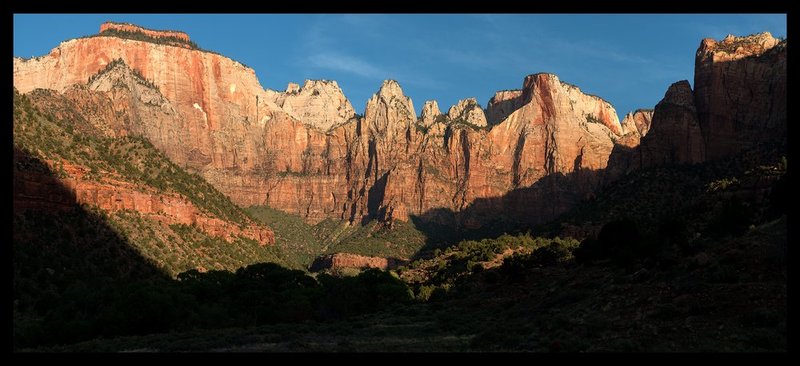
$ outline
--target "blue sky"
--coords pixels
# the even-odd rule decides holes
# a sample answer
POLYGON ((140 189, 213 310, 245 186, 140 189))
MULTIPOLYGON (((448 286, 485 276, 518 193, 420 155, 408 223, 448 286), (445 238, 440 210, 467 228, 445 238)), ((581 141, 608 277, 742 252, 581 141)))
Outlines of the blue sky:
POLYGON ((301 83, 306 79, 335 79, 358 112, 362 113, 368 98, 376 92, 384 79, 396 79, 413 101, 418 114, 425 100, 436 99, 444 112, 461 98, 476 97, 484 107, 496 90, 520 88, 525 75, 541 72, 555 73, 564 81, 578 86, 585 92, 603 97, 614 105, 621 117, 629 111, 639 108, 652 108, 663 96, 668 86, 678 80, 693 80, 694 54, 702 38, 709 37, 720 39, 729 33, 740 35, 768 31, 776 36, 786 36, 786 16, 782 14, 670 15, 531 14, 453 15, 312 14, 224 15, 202 14, 118 14, 60 15, 14 15, 14 56, 26 57, 44 55, 64 40, 96 33, 101 23, 107 20, 132 23, 155 29, 185 30, 200 47, 218 52, 254 68, 263 87, 284 91, 288 81, 301 83))

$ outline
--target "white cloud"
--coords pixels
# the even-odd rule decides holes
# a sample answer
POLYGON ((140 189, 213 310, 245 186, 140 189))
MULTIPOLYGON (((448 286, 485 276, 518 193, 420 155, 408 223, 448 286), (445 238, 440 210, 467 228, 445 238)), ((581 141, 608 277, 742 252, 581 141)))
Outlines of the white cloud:
POLYGON ((387 72, 376 66, 362 59, 352 56, 335 52, 324 52, 308 56, 308 62, 313 66, 319 68, 345 72, 368 78, 386 78, 387 72))

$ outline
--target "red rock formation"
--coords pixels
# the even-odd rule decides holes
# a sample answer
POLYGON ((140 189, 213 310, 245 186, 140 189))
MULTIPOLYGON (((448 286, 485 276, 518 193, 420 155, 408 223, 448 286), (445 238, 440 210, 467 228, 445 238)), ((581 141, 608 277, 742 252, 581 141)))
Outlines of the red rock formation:
POLYGON ((466 98, 468 99, 461 100, 455 105, 452 106, 448 111, 448 118, 452 121, 460 121, 480 127, 485 127, 487 124, 485 113, 475 98, 466 98))
MULTIPOLYGON (((120 58, 133 69, 137 70, 146 80, 151 80, 164 98, 169 101, 177 117, 170 127, 181 134, 165 141, 154 139, 153 143, 177 163, 201 171, 207 169, 224 169, 234 166, 234 156, 242 157, 241 149, 253 149, 260 137, 258 132, 266 121, 273 117, 270 111, 280 109, 268 102, 270 92, 261 89, 253 70, 235 61, 217 54, 168 45, 120 38, 112 36, 96 36, 63 42, 47 56, 30 60, 14 59, 14 86, 23 94, 35 88, 46 88, 61 91, 75 84, 83 84, 113 60, 120 58), (256 114, 256 96, 260 97, 260 111, 256 114), (260 121, 255 121, 257 114, 260 121)), ((259 162, 251 158, 245 166, 259 162)), ((142 118, 138 123, 148 123, 148 118, 142 118)))
POLYGON ((697 50, 695 65, 695 101, 708 159, 715 159, 728 156, 759 143, 767 142, 786 141, 786 89, 786 42, 773 38, 768 32, 744 37, 727 36, 723 41, 704 39, 697 50))
POLYGON ((487 106, 486 115, 488 125, 493 125, 503 121, 510 114, 514 111, 520 108, 523 103, 521 98, 522 94, 522 90, 506 90, 497 92, 490 100, 487 106))
POLYGON ((131 24, 125 23, 106 22, 100 25, 100 34, 109 30, 136 33, 141 33, 147 36, 155 38, 174 38, 186 42, 190 41, 189 35, 183 32, 175 31, 152 30, 143 27, 131 24))
POLYGON ((623 135, 634 134, 640 138, 645 136, 648 132, 650 128, 653 116, 654 110, 639 109, 634 112, 631 112, 626 115, 621 123, 623 130, 623 135))
POLYGON ((272 102, 280 107, 293 118, 318 128, 323 131, 327 131, 333 127, 347 122, 355 116, 355 111, 339 87, 336 81, 318 80, 307 80, 302 88, 295 84, 290 83, 285 93, 280 93, 273 96, 272 102))
POLYGON ((654 113, 653 110, 640 110, 627 114, 621 123, 623 134, 616 139, 614 148, 608 162, 607 167, 603 174, 605 181, 612 181, 623 175, 642 168, 642 153, 640 148, 641 140, 646 136, 650 129, 654 113))
POLYGON ((423 126, 429 126, 433 125, 437 118, 442 115, 439 108, 437 101, 433 100, 425 102, 422 110, 420 116, 420 121, 423 126))
POLYGON ((49 173, 21 170, 15 171, 13 199, 14 211, 37 210, 47 211, 72 209, 77 203, 96 207, 107 212, 116 212, 122 210, 135 211, 143 215, 167 224, 178 224, 195 225, 200 230, 212 236, 223 238, 229 242, 240 236, 254 240, 263 245, 274 245, 274 234, 269 228, 251 223, 242 227, 215 217, 209 213, 202 211, 185 198, 177 194, 160 194, 128 182, 110 178, 99 181, 95 179, 87 179, 88 168, 63 161, 58 163, 48 162, 52 170, 63 172, 64 178, 58 178, 49 173))
POLYGON ((345 268, 355 268, 359 269, 376 268, 384 270, 396 267, 406 263, 406 261, 392 258, 372 257, 346 253, 336 253, 319 257, 312 266, 312 270, 317 271, 325 269, 338 270, 345 268))
MULTIPOLYGON (((14 59, 14 85, 23 93, 39 87, 65 91, 64 97, 94 107, 82 109, 81 115, 106 135, 142 134, 173 161, 198 173, 239 205, 266 204, 314 222, 333 217, 357 222, 365 219, 406 220, 413 214, 438 219, 453 213, 466 226, 476 226, 501 214, 521 216, 531 224, 554 217, 619 173, 642 166, 642 155, 632 155, 643 135, 655 141, 660 134, 674 140, 651 144, 647 161, 664 161, 674 153, 679 161, 694 162, 703 160, 702 139, 698 141, 690 90, 682 86, 670 91, 650 121, 648 113, 638 112, 621 124, 613 107, 598 97, 584 94, 577 87, 561 82, 555 75, 541 74, 526 76, 522 89, 498 92, 487 105, 485 129, 456 123, 441 115, 437 105, 426 103, 421 124, 411 101, 395 81, 387 81, 367 103, 364 118, 352 118, 352 109, 335 83, 309 81, 302 89, 295 83, 282 93, 262 89, 252 69, 219 55, 192 49, 110 37, 98 36, 64 42, 47 56, 30 60, 14 59), (611 152, 629 148, 624 170, 616 167, 603 177, 595 173, 609 167, 611 152), (108 70, 82 89, 70 86, 83 83, 117 57, 142 76, 124 67, 108 70)), ((717 90, 720 79, 714 65, 706 90, 717 90)), ((699 93, 696 100, 725 93, 716 91, 699 93)), ((715 96, 704 105, 717 112, 715 96)), ((780 116, 781 107, 776 103, 769 115, 780 116)), ((758 75, 767 75, 760 66, 752 66, 758 75)), ((707 142, 717 138, 706 134, 707 142)), ((774 88, 785 90, 777 81, 774 88)))
MULTIPOLYGON (((83 106, 81 116, 109 136, 137 134, 146 136, 174 162, 194 170, 240 205, 267 204, 316 222, 329 217, 358 221, 370 218, 407 220, 410 215, 420 215, 441 208, 459 213, 477 199, 499 197, 514 188, 529 186, 549 173, 569 174, 577 169, 594 170, 603 169, 621 127, 612 106, 599 98, 582 94, 578 88, 560 82, 554 75, 539 74, 526 78, 515 109, 504 111, 510 115, 490 130, 476 130, 466 125, 451 124, 430 105, 426 112, 434 122, 425 129, 418 128, 413 102, 403 94, 398 82, 387 81, 367 105, 364 118, 340 124, 327 132, 308 126, 280 109, 273 101, 286 103, 290 98, 261 90, 253 74, 233 61, 198 51, 108 37, 97 37, 66 42, 42 60, 15 60, 15 85, 23 92, 42 85, 62 90, 72 83, 80 83, 104 66, 93 61, 100 55, 109 60, 121 57, 129 67, 120 64, 95 77, 86 88, 69 88, 63 96, 83 106), (260 123, 252 123, 256 95, 260 95, 260 123), (162 59, 176 59, 170 68, 165 68, 162 59), (235 81, 236 87, 224 88, 235 81), (143 75, 140 79, 131 69, 143 75), (154 88, 146 80, 154 80, 154 88)), ((543 219, 566 208, 567 204, 547 205, 543 219)), ((593 189, 597 182, 583 182, 584 189, 593 189)))

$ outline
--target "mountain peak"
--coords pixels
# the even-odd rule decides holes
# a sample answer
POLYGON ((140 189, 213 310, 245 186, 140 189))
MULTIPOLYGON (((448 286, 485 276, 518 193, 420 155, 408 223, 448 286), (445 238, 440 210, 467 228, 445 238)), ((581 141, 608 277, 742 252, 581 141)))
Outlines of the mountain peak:
POLYGON ((439 108, 437 100, 429 100, 424 103, 421 113, 420 117, 424 125, 429 126, 435 121, 436 117, 440 116, 441 112, 439 108))
POLYGON ((388 80, 384 80, 379 90, 378 95, 386 98, 397 97, 404 97, 403 91, 399 83, 395 80, 391 79, 386 79, 388 80))
POLYGON ((716 54, 715 58, 721 60, 733 60, 753 56, 758 56, 771 49, 781 43, 781 40, 772 36, 770 32, 763 32, 740 37, 730 34, 723 39, 719 41, 712 38, 706 38, 702 40, 697 53, 698 56, 705 55, 716 54))
POLYGON ((299 121, 323 130, 328 130, 333 127, 346 122, 354 116, 355 112, 350 102, 344 95, 337 82, 332 80, 316 80, 306 79, 302 87, 295 83, 289 83, 285 93, 279 93, 275 95, 275 104, 279 106, 287 113, 299 121))
POLYGON ((448 110, 448 116, 452 122, 459 120, 479 127, 483 127, 487 126, 487 122, 485 114, 483 110, 474 97, 473 97, 460 100, 448 110))

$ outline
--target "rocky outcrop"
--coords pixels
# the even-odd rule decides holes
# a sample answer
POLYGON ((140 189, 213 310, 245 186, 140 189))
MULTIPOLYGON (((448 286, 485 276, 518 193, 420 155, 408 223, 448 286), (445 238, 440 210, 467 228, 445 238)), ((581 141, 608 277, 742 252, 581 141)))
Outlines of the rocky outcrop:
POLYGON ((628 112, 621 123, 623 136, 634 133, 640 138, 645 136, 648 132, 652 121, 654 110, 639 109, 633 112, 628 112))
POLYGON ((339 87, 336 81, 318 80, 307 80, 301 89, 295 84, 289 84, 285 93, 274 94, 273 103, 280 107, 293 118, 324 131, 328 130, 335 126, 343 124, 355 116, 355 112, 352 106, 339 87))
POLYGON ((402 136, 416 120, 416 113, 410 98, 404 95, 402 89, 397 81, 393 80, 385 80, 381 86, 378 92, 369 99, 366 106, 364 117, 369 136, 384 141, 394 141, 402 136))
POLYGON ((420 116, 420 120, 423 126, 429 126, 433 125, 437 118, 442 115, 439 108, 437 101, 433 100, 425 102, 422 109, 420 116))
POLYGON ((487 105, 486 114, 487 123, 490 125, 494 125, 501 122, 513 112, 521 107, 526 102, 522 100, 522 90, 505 90, 496 92, 487 105))
POLYGON ((236 237, 250 238, 262 245, 273 245, 275 240, 273 232, 269 228, 253 223, 241 226, 218 218, 201 210, 188 200, 179 194, 158 193, 128 182, 110 178, 101 179, 85 177, 90 169, 61 160, 56 170, 56 162, 47 162, 52 171, 62 171, 63 177, 59 178, 50 173, 21 170, 15 171, 14 178, 13 203, 15 212, 22 212, 26 210, 53 211, 72 209, 77 204, 93 206, 110 213, 125 210, 134 211, 168 225, 175 224, 193 225, 210 236, 219 237, 231 243, 236 237))
POLYGON ((641 142, 642 158, 642 165, 645 167, 677 163, 697 163, 705 161, 705 149, 692 91, 688 81, 684 80, 671 85, 661 102, 656 105, 650 130, 641 142))
POLYGON ((642 153, 640 144, 642 140, 648 133, 653 120, 654 110, 649 110, 639 109, 634 112, 630 112, 626 115, 621 124, 623 134, 615 139, 615 145, 608 162, 606 170, 603 173, 604 181, 609 182, 615 180, 621 176, 642 168, 642 153))
POLYGON ((140 33, 146 36, 154 38, 173 39, 189 43, 190 39, 187 33, 176 31, 152 30, 140 26, 127 23, 106 22, 100 25, 100 33, 112 31, 135 33, 140 33))
POLYGON ((786 89, 786 41, 778 40, 766 32, 745 37, 737 37, 730 35, 721 41, 704 38, 697 51, 695 65, 695 101, 708 159, 715 159, 731 155, 761 143, 786 142, 786 89))
POLYGON ((577 87, 561 82, 557 76, 550 74, 535 74, 525 78, 522 90, 518 98, 523 104, 488 132, 487 143, 478 143, 468 188, 474 195, 467 195, 469 201, 478 198, 471 208, 476 217, 469 220, 476 226, 482 221, 491 221, 498 213, 519 218, 527 223, 539 223, 563 212, 601 185, 600 171, 606 168, 616 138, 621 128, 616 112, 610 104, 600 98, 584 94, 577 87))
POLYGON ((373 257, 347 253, 335 253, 322 256, 316 259, 311 268, 312 271, 328 270, 340 270, 346 268, 353 268, 360 269, 375 268, 384 270, 394 268, 400 265, 407 263, 407 261, 393 258, 373 257))
POLYGON ((294 94, 299 92, 300 91, 300 87, 299 84, 295 83, 288 83, 285 93, 288 94, 294 94))
POLYGON ((411 159, 417 152, 416 113, 411 99, 404 95, 400 86, 395 80, 385 80, 378 92, 371 97, 367 103, 363 120, 361 124, 360 153, 356 154, 363 157, 356 166, 350 166, 363 174, 364 179, 352 180, 349 195, 357 198, 352 207, 362 213, 357 216, 373 218, 389 221, 399 218, 407 219, 406 206, 397 201, 403 201, 413 183, 404 179, 409 178, 408 172, 414 165, 411 159))
POLYGON ((448 110, 448 117, 452 123, 465 123, 479 127, 487 127, 487 120, 484 112, 475 98, 467 98, 459 101, 448 110))

